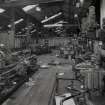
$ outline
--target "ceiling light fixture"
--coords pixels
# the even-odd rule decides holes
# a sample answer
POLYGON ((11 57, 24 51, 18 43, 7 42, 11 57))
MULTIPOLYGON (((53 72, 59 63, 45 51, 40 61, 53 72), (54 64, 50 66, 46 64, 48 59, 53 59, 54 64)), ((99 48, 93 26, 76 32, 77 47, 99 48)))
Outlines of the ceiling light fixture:
POLYGON ((0 9, 0 13, 6 12, 5 11, 5 10, 1 8, 0 9))
POLYGON ((80 0, 80 3, 83 4, 84 2, 84 0, 80 0))
POLYGON ((59 13, 52 16, 48 18, 41 21, 41 23, 45 23, 46 22, 59 16, 63 13, 61 12, 59 12, 59 13))
POLYGON ((15 24, 17 24, 23 21, 25 19, 22 18, 20 19, 16 21, 15 20, 15 24))
POLYGON ((56 23, 57 24, 63 24, 64 23, 65 24, 69 22, 63 21, 62 20, 56 23))
POLYGON ((78 14, 76 14, 75 13, 74 18, 77 18, 78 16, 78 14))
POLYGON ((38 6, 38 4, 34 5, 29 5, 24 7, 23 9, 26 13, 27 12, 32 9, 38 6))
POLYGON ((45 15, 45 19, 48 19, 47 15, 46 17, 45 15))
POLYGON ((36 11, 40 12, 41 10, 41 8, 37 6, 36 9, 36 11))
MULTIPOLYGON (((15 25, 23 21, 25 19, 22 18, 14 22, 15 25)), ((8 26, 10 29, 12 25, 9 24, 8 26)))
POLYGON ((64 25, 60 24, 47 24, 49 25, 44 25, 45 28, 49 28, 56 27, 62 27, 64 25))

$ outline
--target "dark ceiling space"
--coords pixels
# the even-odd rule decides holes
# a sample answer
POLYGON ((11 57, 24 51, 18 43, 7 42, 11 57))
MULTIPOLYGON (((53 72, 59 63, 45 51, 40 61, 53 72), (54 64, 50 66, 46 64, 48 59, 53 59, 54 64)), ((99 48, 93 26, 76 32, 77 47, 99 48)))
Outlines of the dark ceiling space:
POLYGON ((99 4, 100 3, 95 0, 85 0, 83 5, 80 9, 76 8, 76 4, 78 0, 13 0, 0 0, 0 7, 6 10, 4 13, 0 14, 0 27, 2 26, 6 28, 11 22, 12 17, 14 11, 14 21, 16 21, 23 17, 24 21, 17 25, 16 26, 16 30, 18 30, 27 25, 27 18, 30 18, 30 21, 41 26, 41 22, 43 20, 47 17, 48 18, 52 16, 61 12, 62 14, 59 16, 44 23, 42 25, 45 24, 53 24, 60 21, 66 21, 70 24, 77 24, 78 20, 74 18, 74 15, 77 14, 79 15, 79 22, 83 16, 84 17, 85 17, 88 11, 88 8, 91 4, 96 6, 96 10, 97 12, 96 16, 97 16, 96 20, 99 21, 100 19, 99 20, 100 13, 98 9, 99 4), (27 12, 27 13, 22 10, 22 8, 33 3, 34 5, 39 4, 38 6, 41 8, 41 11, 36 11, 35 8, 34 8, 27 12))
POLYGON ((63 0, 0 0, 0 7, 11 7, 9 6, 13 7, 17 7, 16 6, 20 7, 29 5, 36 4, 45 3, 43 4, 47 3, 58 2, 65 1, 63 0))
MULTIPOLYGON (((39 5, 40 9, 41 7, 41 12, 35 10, 35 8, 34 8, 27 12, 27 13, 22 10, 22 8, 25 6, 21 4, 21 6, 14 6, 16 7, 12 6, 11 8, 11 3, 8 3, 8 6, 3 3, 2 3, 4 7, 2 8, 5 9, 5 12, 1 14, 0 15, 0 22, 1 20, 0 25, 1 27, 2 25, 3 29, 8 28, 7 26, 11 23, 11 19, 13 18, 13 13, 14 15, 14 21, 16 21, 22 18, 24 19, 24 21, 17 25, 16 26, 16 31, 18 26, 19 29, 18 30, 26 25, 27 19, 27 18, 31 18, 29 20, 34 23, 36 24, 40 24, 42 20, 44 20, 46 15, 48 17, 54 16, 53 15, 58 13, 62 11, 62 4, 63 4, 62 0, 58 1, 60 0, 52 0, 49 2, 46 0, 44 1, 46 2, 41 2, 39 5), (49 3, 46 3, 47 2, 49 3)), ((21 2, 23 2, 22 0, 21 2)))
POLYGON ((40 4, 39 7, 41 8, 41 12, 36 11, 35 8, 29 11, 28 14, 32 15, 34 17, 39 21, 44 20, 46 15, 48 17, 54 16, 53 15, 58 13, 61 12, 62 12, 62 2, 59 2, 61 3, 57 3, 55 6, 55 3, 44 4, 40 4))
POLYGON ((100 6, 100 0, 96 0, 98 1, 95 0, 96 11, 96 20, 98 23, 99 25, 100 23, 100 8, 99 10, 100 6))

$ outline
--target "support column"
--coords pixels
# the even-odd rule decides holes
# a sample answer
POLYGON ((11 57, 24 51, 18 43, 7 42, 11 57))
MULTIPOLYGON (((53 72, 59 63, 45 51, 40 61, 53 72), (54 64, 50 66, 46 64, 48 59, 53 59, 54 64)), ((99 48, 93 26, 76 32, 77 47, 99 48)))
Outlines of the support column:
POLYGON ((9 33, 9 46, 8 44, 9 48, 15 48, 15 23, 14 25, 15 19, 15 8, 11 8, 11 29, 9 33))
POLYGON ((31 41, 30 30, 30 26, 29 28, 30 24, 30 18, 27 14, 27 33, 26 31, 27 39, 27 46, 25 47, 29 47, 30 41, 31 41))
POLYGON ((64 19, 67 21, 69 21, 69 17, 70 13, 69 14, 70 9, 70 5, 68 4, 70 4, 70 0, 65 0, 64 3, 63 9, 64 13, 64 19))

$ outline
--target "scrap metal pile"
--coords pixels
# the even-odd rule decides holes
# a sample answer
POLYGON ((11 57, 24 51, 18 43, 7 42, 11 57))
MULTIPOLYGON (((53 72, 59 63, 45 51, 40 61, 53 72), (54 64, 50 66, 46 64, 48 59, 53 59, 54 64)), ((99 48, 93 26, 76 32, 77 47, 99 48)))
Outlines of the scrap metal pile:
MULTIPOLYGON (((8 60, 12 62, 11 63, 7 65, 8 64, 6 64, 1 67, 0 68, 0 104, 8 98, 14 91, 26 81, 27 81, 30 76, 38 70, 39 66, 37 64, 37 57, 35 55, 31 55, 30 51, 19 51, 21 52, 12 53, 11 55, 11 59, 8 60)), ((1 61, 2 63, 2 60, 1 61)))

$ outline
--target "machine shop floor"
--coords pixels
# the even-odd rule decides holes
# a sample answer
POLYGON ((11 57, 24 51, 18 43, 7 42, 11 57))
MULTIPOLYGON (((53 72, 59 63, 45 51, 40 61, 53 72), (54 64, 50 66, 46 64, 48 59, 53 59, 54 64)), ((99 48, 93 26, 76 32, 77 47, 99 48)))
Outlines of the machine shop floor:
POLYGON ((67 63, 62 65, 56 66, 51 66, 47 69, 48 68, 44 69, 41 69, 36 73, 33 75, 31 79, 29 79, 30 83, 26 83, 17 90, 3 105, 48 105, 49 103, 50 98, 51 96, 52 90, 53 90, 56 78, 56 74, 57 72, 64 73, 68 75, 68 77, 71 77, 71 79, 73 75, 72 74, 72 66, 71 66, 69 61, 64 59, 56 58, 56 56, 54 55, 43 55, 38 57, 38 61, 40 65, 42 64, 46 64, 52 61, 53 60, 55 60, 59 62, 59 61, 63 63, 67 63))

